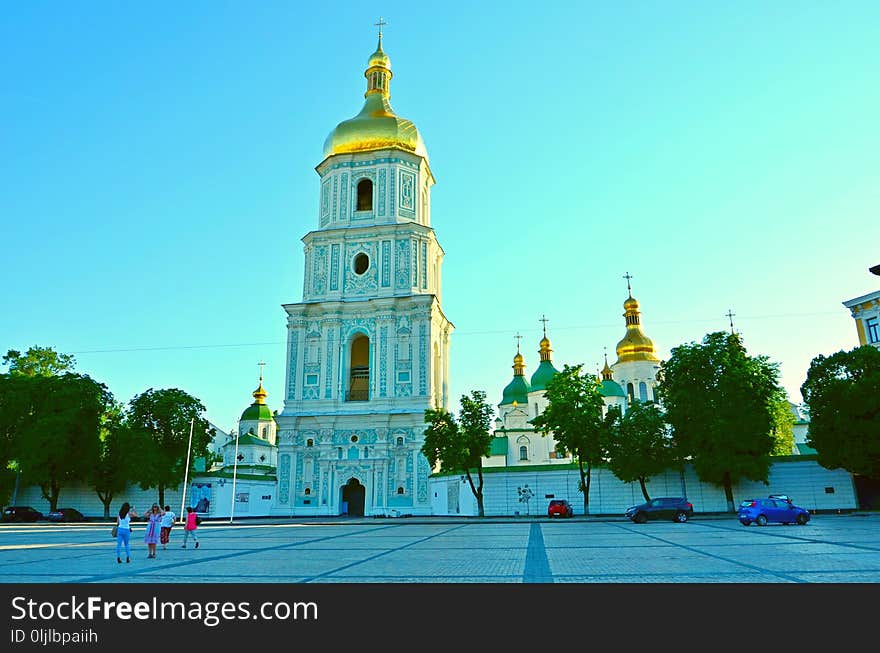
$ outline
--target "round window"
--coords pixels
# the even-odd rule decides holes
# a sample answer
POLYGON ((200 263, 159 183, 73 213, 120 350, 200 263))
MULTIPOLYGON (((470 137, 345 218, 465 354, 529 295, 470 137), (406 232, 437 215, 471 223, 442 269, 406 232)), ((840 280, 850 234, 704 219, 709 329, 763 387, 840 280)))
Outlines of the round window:
POLYGON ((351 435, 351 442, 354 443, 358 442, 358 437, 357 435, 353 435, 352 437, 351 435))
POLYGON ((370 261, 368 256, 364 253, 360 253, 355 257, 354 262, 354 270, 356 274, 360 275, 364 274, 368 270, 370 261))

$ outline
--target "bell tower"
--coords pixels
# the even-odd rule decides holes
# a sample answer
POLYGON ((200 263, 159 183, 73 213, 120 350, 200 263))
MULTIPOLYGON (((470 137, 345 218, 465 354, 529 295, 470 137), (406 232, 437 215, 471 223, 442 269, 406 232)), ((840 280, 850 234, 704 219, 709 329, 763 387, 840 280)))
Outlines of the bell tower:
POLYGON ((431 470, 420 450, 423 441, 425 409, 448 405, 448 351, 453 327, 441 309, 441 272, 444 253, 431 226, 430 192, 434 182, 426 147, 414 123, 397 115, 390 105, 391 62, 383 47, 380 19, 378 46, 367 60, 364 105, 357 115, 338 124, 324 142, 323 159, 316 168, 319 178, 318 214, 315 228, 303 237, 305 260, 302 302, 283 305, 287 319, 287 366, 284 409, 278 416, 278 514, 431 514, 426 483, 431 470))

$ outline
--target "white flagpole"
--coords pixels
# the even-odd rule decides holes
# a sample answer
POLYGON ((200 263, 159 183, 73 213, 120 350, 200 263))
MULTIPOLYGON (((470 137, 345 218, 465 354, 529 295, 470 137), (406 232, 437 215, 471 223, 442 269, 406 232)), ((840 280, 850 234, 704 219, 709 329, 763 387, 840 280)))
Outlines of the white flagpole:
POLYGON ((188 475, 190 459, 190 455, 193 431, 194 418, 191 418, 191 425, 189 437, 185 475, 181 508, 181 518, 183 518, 185 507, 188 482, 188 475))
POLYGON ((236 488, 236 482, 237 470, 238 456, 239 438, 240 437, 236 436, 236 442, 234 458, 233 478, 232 489, 232 497, 229 523, 233 524, 235 502, 236 498, 235 490, 236 488))

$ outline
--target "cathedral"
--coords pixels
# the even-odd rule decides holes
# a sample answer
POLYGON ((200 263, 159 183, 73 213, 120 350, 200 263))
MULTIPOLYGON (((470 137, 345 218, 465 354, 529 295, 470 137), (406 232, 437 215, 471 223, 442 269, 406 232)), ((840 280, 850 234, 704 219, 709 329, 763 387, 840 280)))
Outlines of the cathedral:
POLYGON ((391 60, 383 50, 381 30, 377 49, 367 60, 365 101, 359 114, 338 124, 325 140, 323 159, 316 168, 320 181, 316 227, 304 236, 305 265, 302 302, 283 305, 287 316, 286 383, 283 409, 277 416, 277 494, 272 513, 290 515, 340 515, 431 514, 428 493, 429 462, 421 453, 426 408, 447 407, 449 342, 453 326, 442 311, 441 299, 443 251, 431 226, 430 195, 434 181, 425 144, 413 122, 398 116, 390 105, 391 60))
MULTIPOLYGON (((551 435, 545 437, 529 422, 544 411, 547 405, 545 394, 547 384, 559 370, 552 363, 551 344, 546 332, 546 318, 542 318, 545 333, 539 344, 539 363, 530 380, 526 379, 524 358, 518 348, 513 360, 514 377, 504 389, 498 408, 499 417, 495 421, 495 430, 486 467, 527 466, 548 464, 571 463, 571 456, 560 456, 556 450, 556 442, 551 435)), ((606 355, 604 367, 596 378, 606 407, 619 406, 624 412, 629 403, 635 400, 654 401, 660 363, 653 341, 642 331, 639 304, 632 294, 627 272, 627 288, 630 294, 623 304, 626 332, 616 346, 617 361, 609 367, 606 355)))

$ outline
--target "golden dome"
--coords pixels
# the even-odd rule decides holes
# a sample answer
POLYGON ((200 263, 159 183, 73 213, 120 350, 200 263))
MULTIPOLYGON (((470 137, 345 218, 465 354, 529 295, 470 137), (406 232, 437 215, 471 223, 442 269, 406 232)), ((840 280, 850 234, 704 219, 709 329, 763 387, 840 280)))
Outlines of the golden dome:
POLYGON ((389 86, 392 76, 390 59, 383 50, 380 36, 377 49, 368 60, 368 66, 364 74, 368 82, 364 106, 356 116, 338 124, 324 142, 324 158, 333 155, 372 151, 392 148, 401 149, 428 159, 427 150, 417 129, 412 122, 395 114, 389 102, 390 98, 389 86))
POLYGON ((260 382, 258 389, 253 392, 252 395, 254 398, 256 404, 265 404, 265 400, 267 396, 267 393, 264 389, 262 385, 262 379, 261 377, 260 382))
POLYGON ((626 322, 627 333, 617 345, 616 349, 618 357, 617 363, 625 362, 642 361, 659 362, 653 341, 645 335, 640 326, 640 314, 638 301, 631 296, 624 302, 625 311, 624 315, 626 322))

